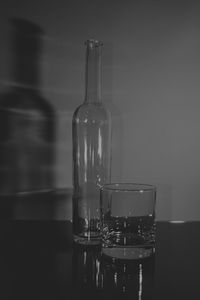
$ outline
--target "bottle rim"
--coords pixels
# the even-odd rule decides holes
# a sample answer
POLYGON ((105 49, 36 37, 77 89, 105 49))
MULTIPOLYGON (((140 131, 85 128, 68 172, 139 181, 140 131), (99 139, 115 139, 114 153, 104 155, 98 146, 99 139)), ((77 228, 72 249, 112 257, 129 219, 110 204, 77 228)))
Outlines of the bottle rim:
POLYGON ((85 41, 85 45, 93 47, 96 47, 103 46, 103 42, 99 40, 95 39, 89 39, 85 41))

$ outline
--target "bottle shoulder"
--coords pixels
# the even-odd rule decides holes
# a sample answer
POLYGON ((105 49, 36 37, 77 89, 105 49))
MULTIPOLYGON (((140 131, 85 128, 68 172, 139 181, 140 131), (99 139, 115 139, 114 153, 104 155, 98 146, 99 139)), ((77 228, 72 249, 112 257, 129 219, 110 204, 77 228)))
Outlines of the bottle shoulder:
POLYGON ((76 122, 83 122, 85 123, 90 121, 94 122, 94 121, 98 122, 99 121, 108 121, 110 118, 110 113, 106 107, 103 103, 84 103, 79 106, 76 109, 73 115, 73 121, 76 122))

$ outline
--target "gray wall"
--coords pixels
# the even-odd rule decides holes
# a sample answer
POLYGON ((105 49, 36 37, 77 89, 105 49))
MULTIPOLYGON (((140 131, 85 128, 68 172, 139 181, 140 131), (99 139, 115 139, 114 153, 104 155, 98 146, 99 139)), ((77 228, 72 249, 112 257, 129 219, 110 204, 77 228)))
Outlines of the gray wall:
POLYGON ((0 77, 1 91, 10 83, 10 57, 9 18, 13 16, 27 18, 39 24, 45 30, 41 68, 42 82, 41 89, 44 95, 53 105, 57 115, 57 141, 56 146, 57 159, 55 168, 56 176, 56 184, 58 188, 72 187, 71 174, 71 120, 74 109, 83 101, 84 93, 84 66, 85 52, 84 41, 89 38, 96 38, 104 41, 103 56, 103 100, 110 109, 113 116, 113 158, 112 177, 113 181, 139 182, 155 184, 158 188, 157 201, 157 219, 162 220, 168 219, 175 220, 197 220, 200 216, 200 86, 200 23, 199 12, 200 6, 197 1, 148 1, 120 1, 96 0, 78 1, 74 0, 66 1, 10 1, 1 0, 0 9, 0 77))

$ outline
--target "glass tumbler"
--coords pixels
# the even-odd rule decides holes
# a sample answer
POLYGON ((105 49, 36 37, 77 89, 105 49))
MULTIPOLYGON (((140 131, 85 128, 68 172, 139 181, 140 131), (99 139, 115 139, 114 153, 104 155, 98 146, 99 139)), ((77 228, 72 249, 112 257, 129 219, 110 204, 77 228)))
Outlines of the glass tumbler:
POLYGON ((148 184, 124 183, 110 183, 102 186, 100 190, 101 227, 102 249, 102 254, 110 257, 114 259, 141 259, 149 257, 155 253, 155 214, 156 192, 156 187, 148 184))

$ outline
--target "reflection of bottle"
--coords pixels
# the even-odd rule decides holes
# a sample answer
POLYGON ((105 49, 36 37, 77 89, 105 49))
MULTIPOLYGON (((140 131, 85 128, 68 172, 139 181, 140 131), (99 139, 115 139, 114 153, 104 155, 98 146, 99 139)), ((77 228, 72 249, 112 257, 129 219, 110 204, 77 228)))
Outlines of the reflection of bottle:
POLYGON ((101 53, 102 43, 95 40, 88 40, 86 43, 86 91, 84 103, 77 108, 73 116, 73 182, 74 186, 73 201, 73 226, 74 240, 79 243, 88 244, 92 244, 99 243, 99 187, 103 184, 110 181, 110 131, 110 116, 101 102, 101 53))
POLYGON ((53 151, 54 133, 53 110, 49 103, 42 97, 39 91, 39 65, 40 43, 42 31, 40 27, 27 20, 17 19, 12 20, 13 38, 13 50, 12 48, 13 62, 12 79, 14 84, 10 91, 1 96, 0 105, 0 193, 13 193, 41 189, 49 189, 53 188, 53 151))
POLYGON ((73 286, 76 294, 84 296, 87 295, 95 295, 101 291, 101 281, 100 266, 101 250, 99 246, 87 247, 83 247, 74 243, 73 250, 73 286))

